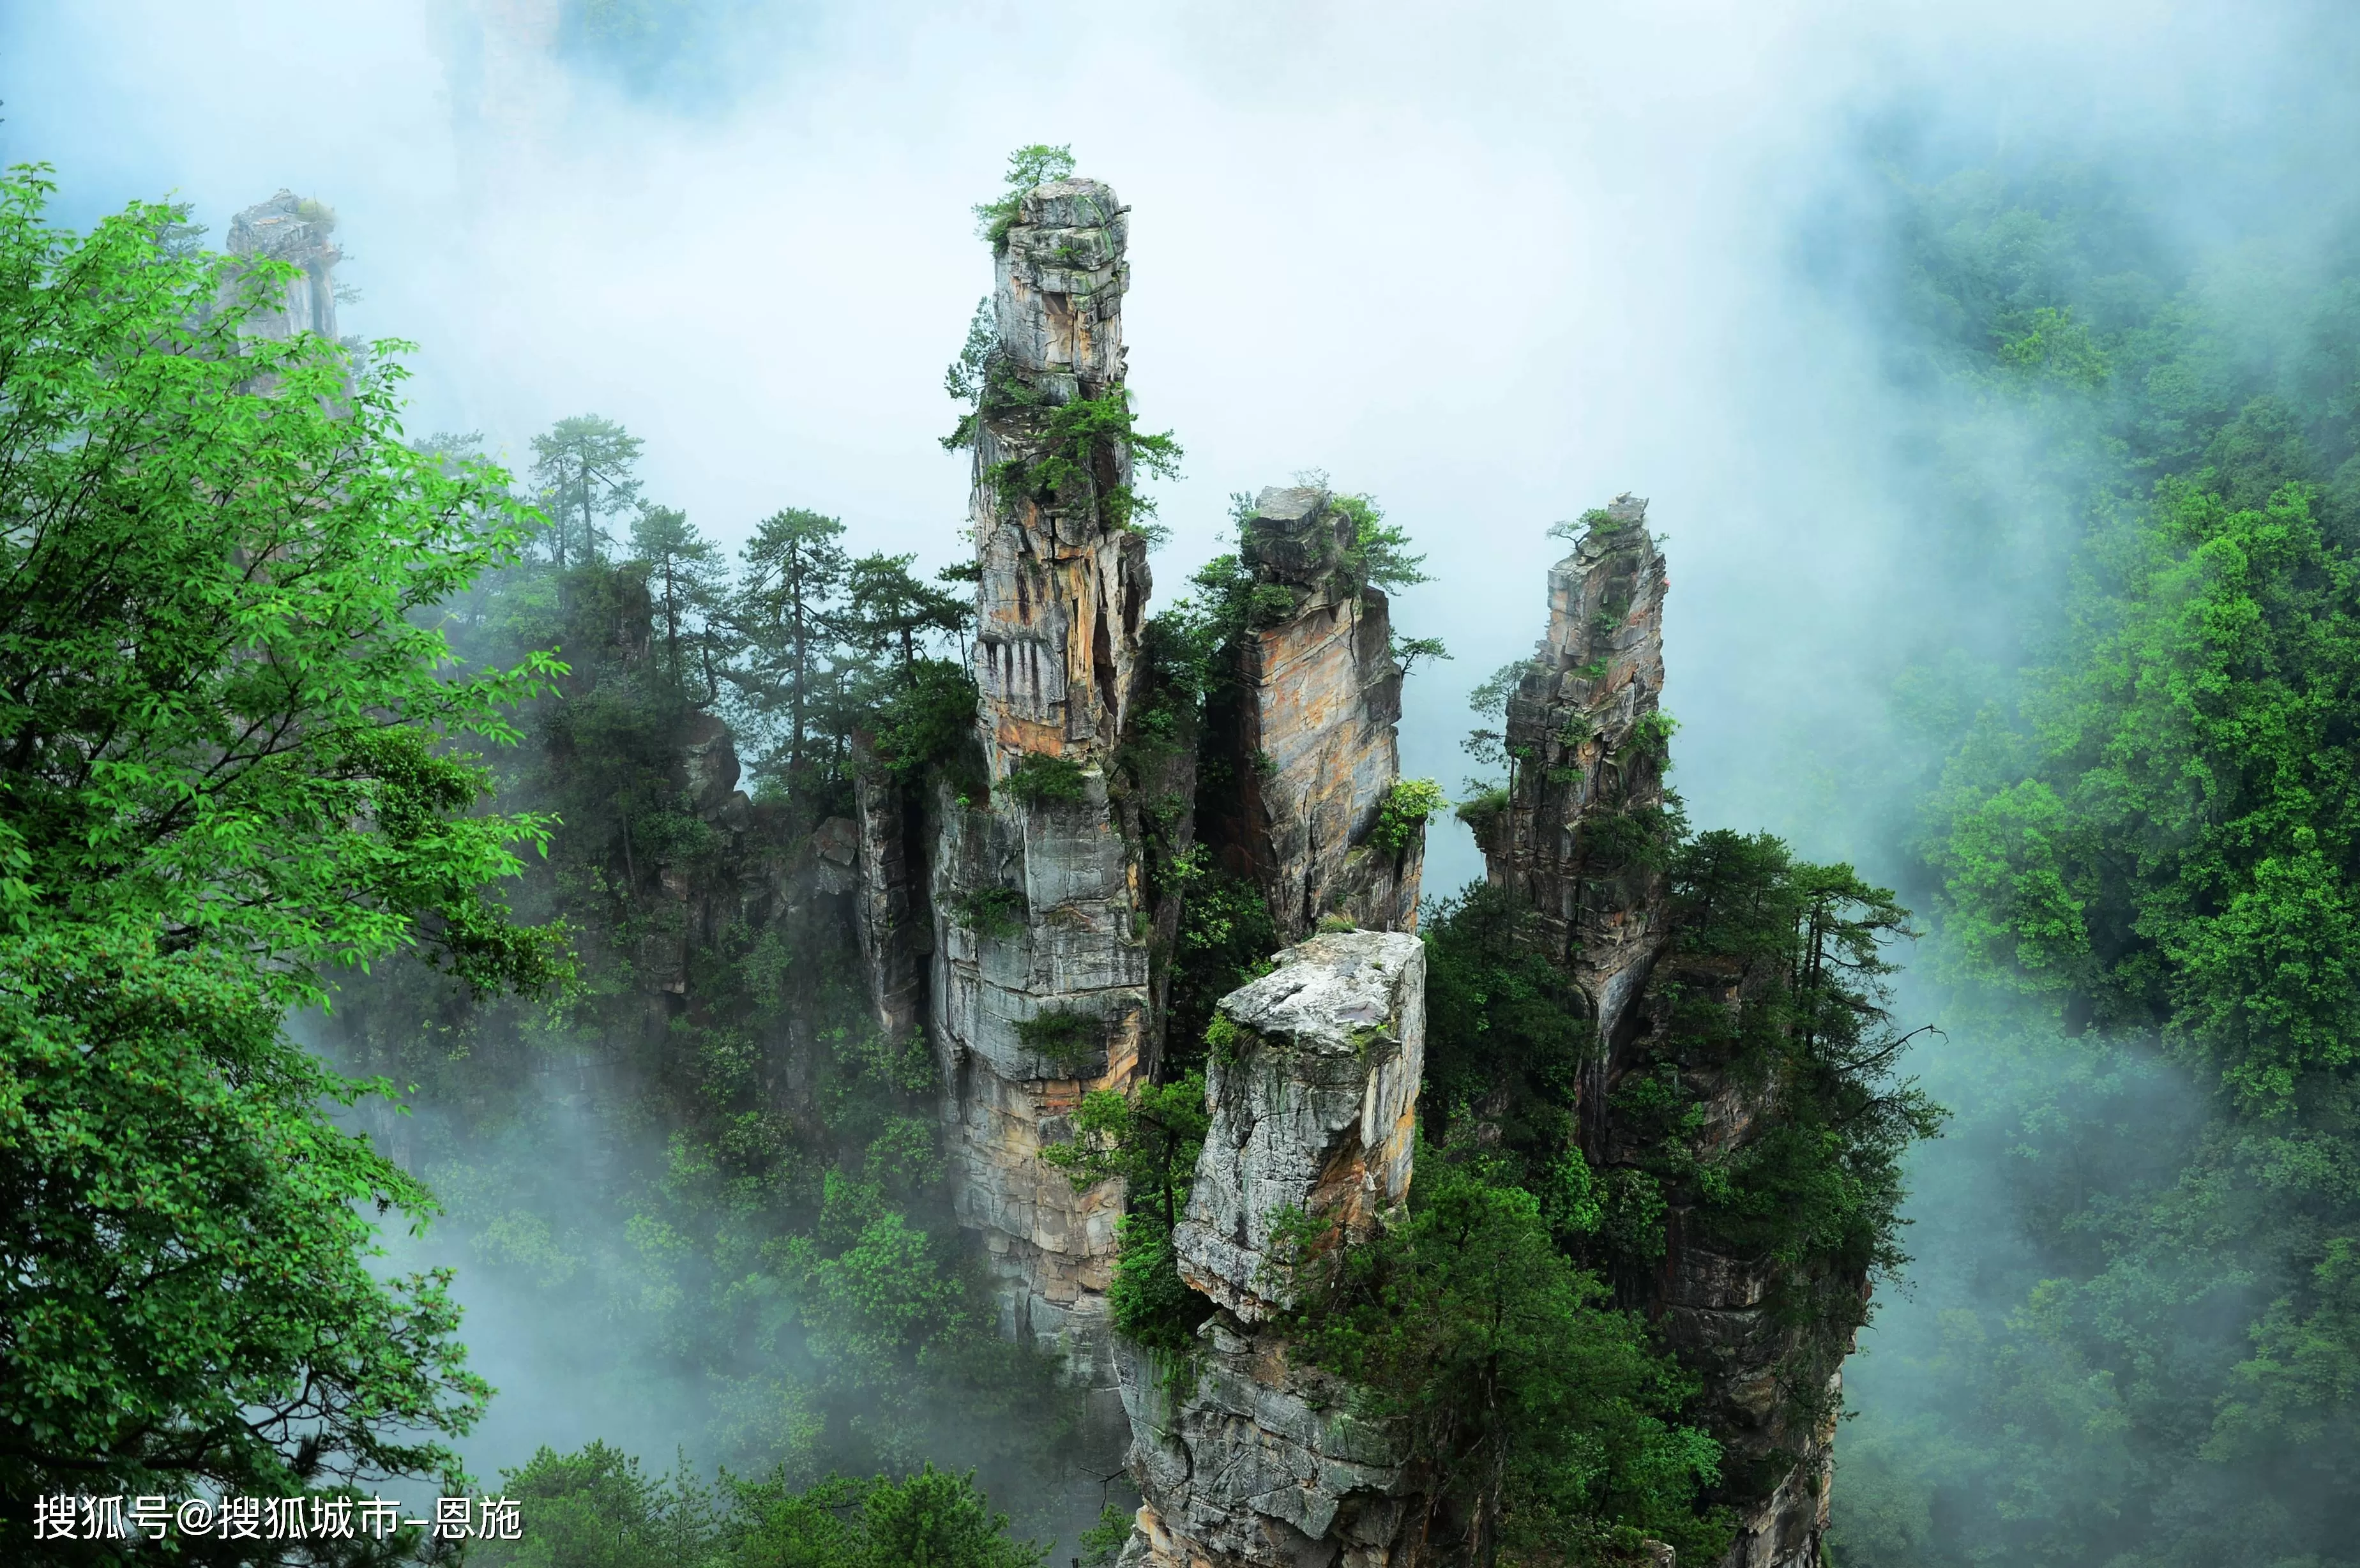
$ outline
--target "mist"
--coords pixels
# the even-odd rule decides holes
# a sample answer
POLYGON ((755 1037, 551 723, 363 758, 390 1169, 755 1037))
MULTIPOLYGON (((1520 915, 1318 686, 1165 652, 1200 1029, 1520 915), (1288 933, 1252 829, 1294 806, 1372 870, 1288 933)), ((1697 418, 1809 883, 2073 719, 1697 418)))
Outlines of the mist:
MULTIPOLYGON (((838 514, 877 547, 948 560, 965 511, 966 459, 935 444, 953 420, 940 376, 990 275, 968 214, 1020 142, 1062 141, 1134 207, 1131 382, 1147 423, 1181 436, 1185 476, 1161 488, 1163 596, 1219 547, 1229 496, 1312 468, 1379 498, 1434 557, 1396 618, 1455 654, 1410 685, 1404 768, 1458 781, 1464 692, 1538 635, 1548 523, 1634 489, 1671 539, 1670 702, 1684 725, 1679 783, 1701 821, 1773 819, 1819 853, 1871 851, 1817 835, 1827 801, 1794 802, 1794 768, 1763 764, 1793 719, 1874 707, 1878 652, 1912 635, 1909 433, 1938 412, 1896 395, 1862 250, 1898 145, 2021 148, 2119 168, 2202 230, 2316 191, 2352 114, 2321 11, 2300 6, 1791 6, 1165 7, 1114 17, 1065 6, 707 8, 650 86, 569 56, 554 5, 393 5, 334 23, 300 5, 12 7, 5 24, 5 158, 53 162, 69 221, 171 192, 213 226, 283 184, 337 207, 347 332, 415 341, 412 432, 477 430, 513 465, 531 433, 584 408, 615 417, 648 441, 648 491, 732 546, 781 505, 838 514)), ((1480 870, 1470 839, 1438 833, 1428 882, 1449 888, 1480 870)))
MULTIPOLYGON (((81 226, 133 199, 185 199, 218 242, 232 213, 285 186, 337 209, 345 332, 413 340, 410 432, 475 430, 512 467, 554 419, 595 410, 646 440, 646 491, 734 549, 783 506, 841 516, 863 549, 914 551, 929 569, 962 553, 969 460, 937 444, 957 415, 941 383, 991 269, 968 208, 993 194, 1011 147, 1061 142, 1131 204, 1130 381, 1144 423, 1183 441, 1185 476, 1153 489, 1172 540, 1153 561, 1163 604, 1223 544, 1230 496, 1317 468, 1409 529, 1435 581, 1398 595, 1395 625, 1451 649, 1408 682, 1402 771, 1459 789, 1467 692, 1543 631, 1549 524, 1635 491, 1669 542, 1666 707, 1680 720, 1674 779, 1697 823, 1775 830, 1803 852, 1906 885, 1918 758, 1891 703, 1894 674, 1912 659, 1991 660, 2055 607, 2059 499, 2022 476, 2024 432, 1917 372, 1885 220, 1895 192, 1962 163, 2050 162, 2101 171, 2189 255, 2264 232, 2293 266, 2351 206, 2358 29, 2341 7, 2295 5, 1368 5, 682 6, 651 56, 628 70, 585 49, 555 3, 452 2, 334 12, 315 5, 13 5, 0 11, 0 158, 55 165, 61 220, 81 226), (1926 496, 1966 466, 2006 507, 1966 574, 1928 544, 1926 496)), ((572 1385, 634 1355, 628 1333, 602 1328, 552 1362, 524 1302, 468 1270, 468 1237, 442 1229, 418 1254, 458 1262, 474 1363, 504 1391, 466 1454, 480 1475, 603 1433, 664 1463, 678 1443, 701 1461, 696 1388, 572 1385)), ((1912 1235, 1918 1293, 1892 1300, 1853 1364, 1860 1396, 1920 1417, 1907 1368, 1935 1355, 1941 1311, 2017 1271, 2002 1135, 1984 1127, 1921 1154, 1912 1235)), ((1972 1101, 1992 1023, 1947 1016, 1917 1061, 1937 1098, 1972 1101)), ((2190 1092, 2147 1066, 2092 1093, 2124 1127, 2177 1125, 2190 1092)), ((1446 818, 1431 837, 1425 886, 1445 895, 1482 873, 1471 836, 1446 818)), ((1904 996, 1929 1019, 1953 1001, 1928 979, 1904 996)))

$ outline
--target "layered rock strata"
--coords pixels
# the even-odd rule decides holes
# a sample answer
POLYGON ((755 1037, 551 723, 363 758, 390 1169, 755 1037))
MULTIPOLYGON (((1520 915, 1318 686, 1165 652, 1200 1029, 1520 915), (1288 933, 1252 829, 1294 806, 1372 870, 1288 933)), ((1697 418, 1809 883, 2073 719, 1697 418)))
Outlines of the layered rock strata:
POLYGON ((1293 1568, 1313 1563, 1341 1568, 1403 1568, 1415 1559, 1406 1527, 1424 1515, 1420 1499, 1406 1495, 1395 1434, 1353 1414, 1351 1388, 1295 1360, 1270 1316, 1285 1294, 1272 1268, 1273 1233, 1290 1214, 1328 1221, 1357 1239, 1405 1198, 1411 1180, 1416 1095, 1423 1066, 1425 953, 1411 934, 1361 931, 1318 935, 1280 954, 1276 969, 1220 1001, 1224 1044, 1207 1069, 1207 1103, 1212 1117, 1176 1243, 1184 1278, 1218 1305, 1201 1329, 1193 1378, 1175 1379, 1133 1347, 1122 1347, 1122 1392, 1133 1435, 1130 1466, 1144 1499, 1121 1562, 1128 1568, 1293 1568))
MULTIPOLYGON (((1669 1003, 1674 990, 1737 1003, 1728 975, 1672 955, 1660 857, 1644 852, 1660 831, 1666 727, 1659 713, 1666 561, 1645 528, 1645 503, 1625 494, 1604 509, 1549 575, 1549 627, 1506 707, 1506 744, 1515 766, 1505 800, 1478 822, 1490 881, 1528 902, 1545 939, 1594 1010, 1601 1049, 1583 1072, 1579 1109, 1584 1156, 1601 1171, 1639 1165, 1645 1153, 1611 1113, 1613 1091, 1632 1067, 1681 1057, 1669 1003)), ((1769 1493, 1742 1503, 1742 1530, 1722 1568, 1817 1568, 1826 1527, 1831 1420, 1798 1431, 1786 1380, 1809 1356, 1810 1326, 1787 1323, 1771 1313, 1772 1264, 1719 1254, 1691 1236, 1687 1209, 1675 1195, 1666 1213, 1666 1251, 1656 1268, 1615 1281, 1623 1304, 1646 1311, 1668 1345, 1705 1384, 1699 1414, 1726 1448, 1725 1475, 1783 1467, 1769 1493)), ((1687 1063, 1684 1079, 1701 1092, 1703 1121, 1688 1137, 1688 1153, 1707 1163, 1742 1146, 1774 1111, 1759 1087, 1687 1063)))
POLYGON ((1265 488, 1240 526, 1240 556, 1255 587, 1251 621, 1238 639, 1236 680, 1217 713, 1223 781, 1217 807, 1201 815, 1197 832, 1226 869, 1260 884, 1283 939, 1299 941, 1328 916, 1371 930, 1410 931, 1415 927, 1420 857, 1415 847, 1383 848, 1370 842, 1382 805, 1400 775, 1396 737, 1404 671, 1393 654, 1388 598, 1356 579, 1355 524, 1323 487, 1265 488))

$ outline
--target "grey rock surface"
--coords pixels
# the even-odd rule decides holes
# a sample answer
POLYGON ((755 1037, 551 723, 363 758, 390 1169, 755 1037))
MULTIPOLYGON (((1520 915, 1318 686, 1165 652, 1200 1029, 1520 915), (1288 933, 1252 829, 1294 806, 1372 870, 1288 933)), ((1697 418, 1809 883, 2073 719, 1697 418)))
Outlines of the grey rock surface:
POLYGON ((1233 1047, 1215 1050, 1207 1072, 1208 1130, 1186 1210, 1174 1236, 1185 1281, 1249 1324, 1290 1303, 1284 1281, 1273 1276, 1273 1229, 1289 1214, 1338 1223, 1350 1238, 1363 1236, 1406 1196, 1412 1172, 1415 1103, 1423 1070, 1425 953, 1421 941, 1405 933, 1358 931, 1315 936, 1283 953, 1276 970, 1221 999, 1220 1015, 1232 1026, 1233 1047))
POLYGON ((333 341, 338 338, 333 267, 343 256, 332 239, 335 214, 323 204, 282 189, 268 201, 242 210, 233 217, 225 245, 229 255, 265 257, 292 265, 298 271, 288 282, 276 310, 249 317, 246 330, 282 340, 306 331, 333 341))
POLYGON ((1131 1470, 1145 1501, 1121 1562, 1134 1568, 1404 1568, 1417 1560, 1410 1527, 1426 1517, 1426 1500, 1405 1483, 1400 1433, 1361 1414, 1354 1388, 1295 1359, 1271 1311, 1287 1304, 1284 1284, 1269 1268, 1274 1228, 1287 1214, 1306 1214, 1360 1240, 1405 1199, 1412 1178, 1415 1105, 1424 1060, 1424 944, 1409 934, 1358 931, 1319 935, 1285 951, 1273 970, 1220 1001, 1233 1045, 1217 1049, 1207 1077, 1211 1122, 1176 1243, 1184 1278, 1219 1306, 1198 1331, 1199 1348, 1187 1376, 1176 1378, 1153 1356, 1120 1341, 1118 1369, 1132 1434, 1131 1470))
POLYGON ((1422 1516, 1423 1499, 1405 1494, 1397 1433, 1351 1411, 1351 1391, 1316 1369, 1291 1366, 1284 1338, 1217 1315, 1201 1328, 1193 1381, 1178 1399, 1164 1369, 1133 1345, 1121 1345, 1121 1392, 1133 1432, 1131 1468, 1145 1499, 1120 1562, 1129 1568, 1293 1568, 1314 1563, 1338 1568, 1404 1568, 1415 1559, 1406 1528, 1422 1516))

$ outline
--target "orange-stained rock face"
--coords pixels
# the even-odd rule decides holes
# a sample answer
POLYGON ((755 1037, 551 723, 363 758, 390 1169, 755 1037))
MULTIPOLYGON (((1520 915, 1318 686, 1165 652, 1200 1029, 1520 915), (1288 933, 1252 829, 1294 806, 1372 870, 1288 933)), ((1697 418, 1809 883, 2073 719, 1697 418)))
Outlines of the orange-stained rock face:
POLYGON ((1345 556, 1351 544, 1351 524, 1317 487, 1265 488, 1241 528, 1241 551, 1259 582, 1284 587, 1295 596, 1293 614, 1249 630, 1240 649, 1239 684, 1222 736, 1231 786, 1225 804, 1198 827, 1226 869, 1259 881, 1284 939, 1300 941, 1329 915, 1380 931, 1415 930, 1422 844, 1384 850, 1368 843, 1387 795, 1399 778, 1397 738, 1402 670, 1393 657, 1386 595, 1351 581, 1345 556))
MULTIPOLYGON (((1073 1381, 1098 1391, 1102 1415, 1119 1422, 1106 1299, 1123 1197, 1120 1182, 1075 1191, 1065 1173, 1041 1159, 1088 1089, 1128 1089, 1138 1074, 1154 1018, 1140 848, 1109 786, 1137 682, 1141 622, 1150 588, 1143 539, 1109 518, 1107 494, 1130 481, 1130 458, 1118 443, 1101 441, 1053 495, 1008 494, 992 475, 1006 463, 1034 463, 1047 452, 1047 408, 1115 392, 1123 370, 1120 306, 1128 279, 1123 209, 1105 185, 1075 180, 1032 191, 997 260, 998 375, 1021 392, 978 409, 971 513, 978 571, 973 669, 979 693, 978 727, 991 785, 988 799, 961 800, 946 784, 924 805, 923 863, 902 873, 923 878, 933 923, 923 1013, 941 1073, 956 1213, 980 1235, 1001 1292, 1003 1328, 1062 1358, 1073 1381), (1065 765, 1061 788, 1079 799, 1026 798, 1008 785, 1031 756, 1065 765), (1057 1018, 1080 1019, 1082 1058, 1046 1055, 1027 1033, 1057 1018)), ((871 964, 882 1018, 895 1010, 897 969, 871 964)))

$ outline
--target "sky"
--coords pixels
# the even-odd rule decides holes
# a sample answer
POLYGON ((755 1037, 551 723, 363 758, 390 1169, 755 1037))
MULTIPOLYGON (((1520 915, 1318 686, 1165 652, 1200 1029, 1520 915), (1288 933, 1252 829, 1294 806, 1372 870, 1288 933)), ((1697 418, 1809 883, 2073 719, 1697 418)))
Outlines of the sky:
MULTIPOLYGON (((770 510, 799 505, 842 517, 858 548, 915 551, 931 565, 959 550, 968 460, 936 444, 956 414, 940 383, 991 268, 971 217, 1016 145, 1061 142, 1131 206, 1131 384, 1144 423, 1177 433, 1185 475, 1155 492, 1175 538, 1155 562, 1166 598, 1220 545, 1229 496, 1314 470, 1377 499, 1429 554, 1434 582, 1402 596, 1395 622, 1455 653, 1412 681, 1403 733, 1405 772, 1461 783, 1465 692, 1543 630, 1548 524, 1633 490, 1670 544, 1667 705, 1685 724, 1680 783, 1704 820, 1760 809, 1748 779, 1769 713, 1845 700, 1908 583, 1907 497, 1875 341, 1801 245, 1815 219, 1878 178, 1861 138, 1876 118, 1904 112, 1994 146, 2060 122, 2118 148, 2266 112, 2302 10, 2158 4, 1336 4, 768 5, 747 0, 609 0, 711 19, 705 37, 651 91, 584 59, 559 0, 463 0, 349 6, 12 2, 0 6, 0 158, 55 165, 60 218, 81 224, 130 199, 175 195, 222 236, 233 212, 285 186, 338 209, 346 332, 412 340, 412 432, 475 430, 519 466, 533 431, 585 410, 617 419, 647 441, 647 491, 733 546, 770 510)), ((1448 890, 1480 868, 1454 823, 1437 835, 1428 887, 1448 890)))

